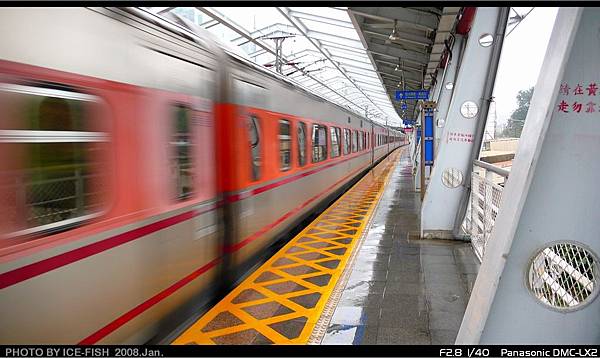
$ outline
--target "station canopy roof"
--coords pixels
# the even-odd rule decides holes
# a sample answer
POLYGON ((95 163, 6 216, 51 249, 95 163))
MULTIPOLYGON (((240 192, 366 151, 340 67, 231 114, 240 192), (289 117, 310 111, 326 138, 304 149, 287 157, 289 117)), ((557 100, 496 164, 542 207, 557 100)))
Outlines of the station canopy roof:
POLYGON ((395 89, 418 89, 431 87, 431 74, 437 70, 444 46, 444 41, 449 36, 460 8, 390 8, 372 7, 360 8, 326 7, 150 7, 144 9, 169 19, 175 14, 211 32, 255 63, 282 74, 310 91, 375 121, 401 127, 401 119, 414 117, 415 103, 407 103, 407 110, 402 110, 402 104, 395 101, 395 89), (441 33, 436 32, 441 24, 445 27, 441 33), (388 39, 393 31, 400 36, 388 39), (276 54, 279 50, 281 55, 278 62, 276 54))

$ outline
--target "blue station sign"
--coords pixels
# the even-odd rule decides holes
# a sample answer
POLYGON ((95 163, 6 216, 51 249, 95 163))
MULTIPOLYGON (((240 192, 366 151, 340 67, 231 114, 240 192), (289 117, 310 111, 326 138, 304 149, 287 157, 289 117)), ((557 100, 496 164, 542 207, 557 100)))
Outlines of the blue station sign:
POLYGON ((395 99, 398 100, 409 100, 407 99, 416 100, 427 100, 429 97, 429 90, 396 90, 395 95, 395 99))

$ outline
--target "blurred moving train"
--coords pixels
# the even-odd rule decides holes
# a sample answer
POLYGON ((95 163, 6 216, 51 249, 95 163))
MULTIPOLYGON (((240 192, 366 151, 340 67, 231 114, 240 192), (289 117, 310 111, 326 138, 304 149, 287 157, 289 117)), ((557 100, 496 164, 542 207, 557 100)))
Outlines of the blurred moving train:
POLYGON ((49 9, 1 9, 0 14, 0 124, 0 344, 79 343, 144 343, 181 315, 181 308, 208 302, 218 283, 239 277, 259 255, 291 229, 397 147, 407 143, 405 135, 372 122, 315 95, 229 51, 207 36, 139 9, 73 8, 49 9))

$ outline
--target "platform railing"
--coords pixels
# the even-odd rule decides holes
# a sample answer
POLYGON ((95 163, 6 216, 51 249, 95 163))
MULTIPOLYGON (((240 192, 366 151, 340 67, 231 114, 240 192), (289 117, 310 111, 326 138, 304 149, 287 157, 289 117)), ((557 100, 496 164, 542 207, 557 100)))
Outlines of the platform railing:
POLYGON ((487 243, 490 237, 499 210, 502 194, 503 187, 509 175, 509 171, 476 159, 473 163, 473 171, 471 177, 471 193, 468 208, 462 226, 463 230, 470 236, 473 248, 479 260, 482 261, 487 243))
MULTIPOLYGON (((542 250, 533 261, 532 269, 528 273, 532 292, 543 302, 552 306, 567 309, 577 305, 586 299, 593 291, 595 274, 591 264, 593 260, 588 253, 577 249, 567 243, 558 243, 542 250)), ((506 170, 475 159, 471 179, 471 195, 469 204, 462 228, 471 238, 471 242, 474 250, 481 263, 484 256, 500 207, 503 189, 510 172, 506 170)))

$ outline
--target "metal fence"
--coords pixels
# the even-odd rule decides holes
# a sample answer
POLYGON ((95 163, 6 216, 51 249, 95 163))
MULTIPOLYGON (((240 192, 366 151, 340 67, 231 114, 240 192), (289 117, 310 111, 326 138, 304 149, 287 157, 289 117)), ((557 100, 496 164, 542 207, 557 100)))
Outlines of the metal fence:
POLYGON ((470 235, 473 248, 480 261, 482 260, 485 253, 486 245, 490 237, 499 209, 502 196, 503 185, 508 177, 509 172, 505 170, 481 161, 474 161, 474 170, 471 176, 471 194, 464 221, 463 222, 463 230, 470 235))
POLYGON ((546 304, 559 309, 570 309, 582 304, 593 294, 597 285, 598 275, 598 265, 591 253, 584 248, 568 242, 561 242, 545 248, 533 259, 528 273, 529 287, 536 297, 546 304))
MULTIPOLYGON (((597 258, 585 248, 570 242, 558 242, 542 249, 532 258, 528 272, 528 287, 532 294, 545 304, 559 310, 573 309, 578 306, 590 301, 597 292, 598 279, 600 275, 597 258)), ((473 248, 480 261, 482 261, 498 214, 500 210, 503 188, 510 172, 481 161, 474 161, 474 168, 471 178, 471 193, 470 200, 462 227, 465 232, 470 236, 473 248)))

